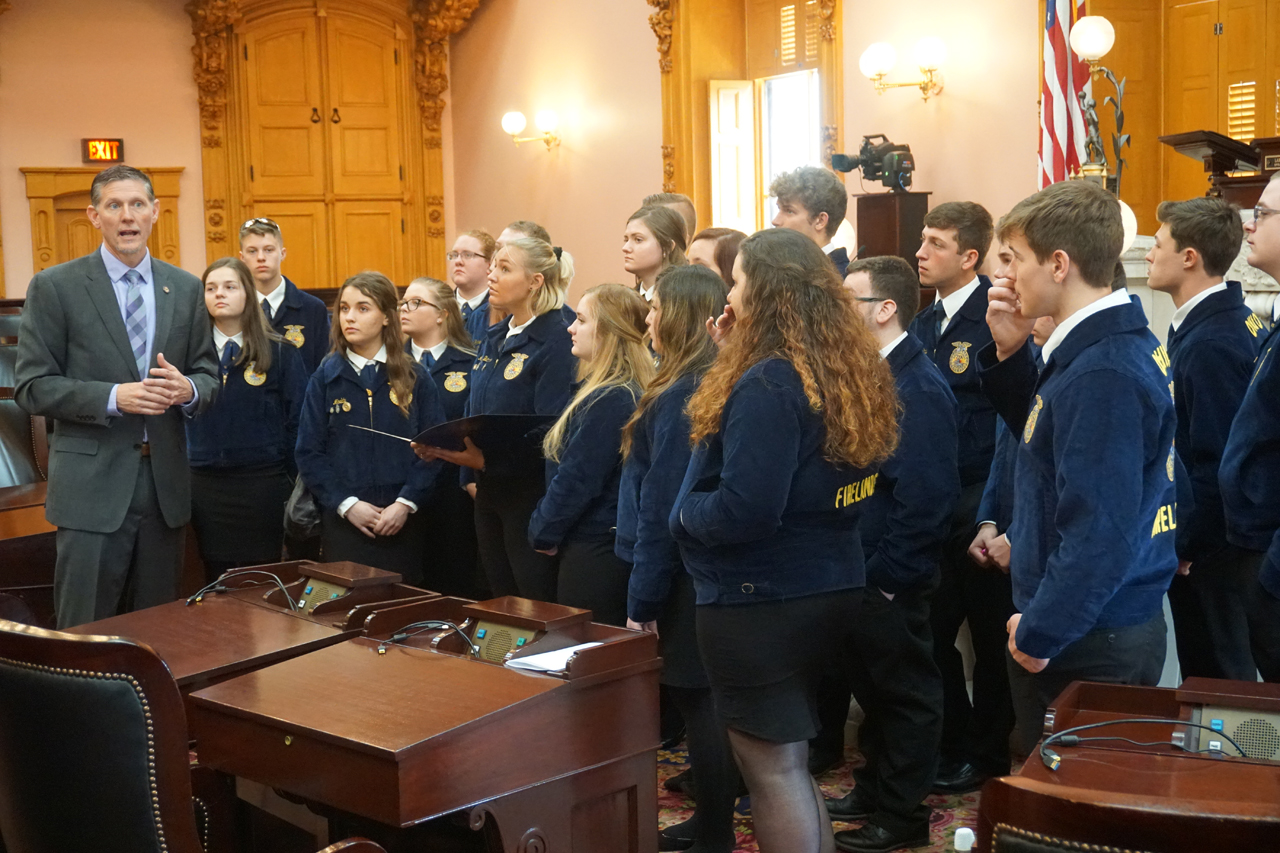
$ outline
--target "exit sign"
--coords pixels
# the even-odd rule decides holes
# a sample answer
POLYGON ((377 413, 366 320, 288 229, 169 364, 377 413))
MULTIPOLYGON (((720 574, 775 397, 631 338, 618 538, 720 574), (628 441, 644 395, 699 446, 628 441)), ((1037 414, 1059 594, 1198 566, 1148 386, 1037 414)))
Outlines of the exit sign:
POLYGON ((95 138, 86 138, 81 140, 83 163, 119 163, 124 161, 123 139, 95 138))

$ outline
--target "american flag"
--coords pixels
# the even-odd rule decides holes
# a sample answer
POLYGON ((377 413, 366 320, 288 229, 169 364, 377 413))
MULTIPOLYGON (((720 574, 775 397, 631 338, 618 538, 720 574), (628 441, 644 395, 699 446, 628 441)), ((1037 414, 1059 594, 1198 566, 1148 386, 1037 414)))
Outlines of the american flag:
POLYGON ((1071 51, 1069 43, 1070 29, 1075 20, 1085 15, 1085 0, 1045 0, 1045 11, 1040 121, 1039 178, 1040 187, 1063 180, 1079 169, 1084 159, 1084 144, 1086 132, 1077 93, 1084 91, 1091 94, 1091 80, 1088 65, 1071 51))

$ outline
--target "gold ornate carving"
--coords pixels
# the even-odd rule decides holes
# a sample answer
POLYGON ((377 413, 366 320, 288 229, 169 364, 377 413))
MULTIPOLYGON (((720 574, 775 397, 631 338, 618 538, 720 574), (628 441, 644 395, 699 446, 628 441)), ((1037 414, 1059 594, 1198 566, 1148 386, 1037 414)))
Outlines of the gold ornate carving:
POLYGON ((443 140, 441 136, 437 135, 427 136, 424 144, 427 149, 434 150, 438 150, 443 148, 443 140))
POLYGON ((214 134, 210 134, 202 137, 202 146, 206 148, 218 148, 222 147, 222 136, 214 134))
POLYGON ((442 206, 444 205, 444 200, 443 196, 437 195, 429 195, 424 197, 425 203, 429 205, 442 206))
POLYGON ((190 0, 185 8, 192 21, 192 27, 195 40, 192 50, 194 58, 194 77, 197 85, 202 122, 205 130, 220 130, 227 100, 228 72, 228 49, 229 27, 240 19, 239 0, 190 0))
POLYGON ((824 125, 821 130, 821 134, 823 155, 823 162, 830 167, 833 155, 836 153, 836 148, 838 140, 838 127, 834 125, 824 125))
POLYGON ((443 228, 435 227, 427 227, 426 232, 428 237, 431 238, 443 239, 445 235, 445 231, 443 228))
POLYGON ((675 175, 675 145, 665 144, 662 146, 663 172, 664 181, 663 186, 664 192, 676 192, 676 187, 674 179, 675 175))
POLYGON ((834 17, 836 0, 820 0, 819 4, 818 13, 820 20, 819 29, 820 37, 826 41, 833 41, 835 38, 835 28, 834 17))
POLYGON ((447 39, 461 30, 479 4, 480 0, 412 0, 410 11, 415 37, 415 80, 423 122, 428 133, 427 146, 431 147, 432 136, 440 133, 442 115, 445 104, 443 93, 448 89, 448 72, 447 39))
POLYGON ((226 242, 227 237, 226 233, 221 231, 212 231, 208 233, 208 237, 211 242, 218 243, 226 242))
POLYGON ((208 222, 211 227, 218 227, 222 226, 224 219, 221 213, 214 212, 208 216, 208 222))
POLYGON ((218 198, 211 198, 206 200, 205 205, 207 209, 214 210, 220 210, 225 208, 225 200, 218 198))
POLYGON ((671 51, 673 30, 673 16, 671 8, 673 0, 647 0, 648 4, 657 10, 649 15, 648 21, 658 41, 657 49, 660 55, 659 64, 662 73, 670 73, 672 69, 671 51))

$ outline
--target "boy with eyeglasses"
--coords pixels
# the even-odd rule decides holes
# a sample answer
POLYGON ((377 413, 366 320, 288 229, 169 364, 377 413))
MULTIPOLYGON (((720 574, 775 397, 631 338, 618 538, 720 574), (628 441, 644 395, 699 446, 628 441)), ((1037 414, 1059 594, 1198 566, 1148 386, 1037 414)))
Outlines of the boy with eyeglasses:
POLYGON ((314 371, 329 350, 329 318, 327 308, 320 299, 301 290, 281 273, 281 264, 286 254, 279 225, 269 218, 258 217, 247 220, 240 229, 240 258, 251 270, 266 318, 273 329, 298 349, 308 376, 314 371))
MULTIPOLYGON (((1255 662, 1265 682, 1280 682, 1280 372, 1277 368, 1277 346, 1280 342, 1280 317, 1273 306, 1273 326, 1264 341, 1241 405, 1232 423, 1219 472, 1219 481, 1225 514, 1227 542, 1244 550, 1258 571, 1247 607, 1251 646, 1255 662)), ((1250 251, 1246 262, 1273 277, 1280 277, 1280 172, 1273 175, 1255 206, 1253 220, 1244 226, 1250 251)))

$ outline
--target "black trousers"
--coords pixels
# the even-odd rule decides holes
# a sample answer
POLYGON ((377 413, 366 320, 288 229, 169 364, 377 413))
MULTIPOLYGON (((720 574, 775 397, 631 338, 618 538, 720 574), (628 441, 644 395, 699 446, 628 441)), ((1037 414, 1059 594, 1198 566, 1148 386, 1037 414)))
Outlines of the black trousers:
POLYGON ((1260 567, 1266 554, 1260 552, 1247 552, 1249 560, 1255 568, 1255 578, 1252 584, 1247 611, 1253 657, 1264 681, 1272 683, 1280 683, 1280 601, 1263 587, 1256 579, 1256 567, 1260 567))
POLYGON ((1189 576, 1175 575, 1168 592, 1182 678, 1195 676, 1234 680, 1255 681, 1257 672, 1250 645, 1248 610, 1260 563, 1251 553, 1230 545, 1213 554, 1192 564, 1189 576))
POLYGON ((379 536, 371 539, 334 511, 326 509, 322 514, 322 528, 323 556, 325 561, 349 561, 401 574, 405 584, 421 586, 421 568, 425 526, 421 511, 409 514, 400 531, 393 536, 379 536))
POLYGON ((627 618, 627 598, 631 564, 619 559, 614 552, 614 535, 608 534, 603 536, 585 537, 571 537, 560 546, 557 594, 556 600, 559 604, 591 610, 594 622, 625 627, 627 618))
POLYGON ((869 821, 900 836, 928 825, 932 809, 923 803, 934 783, 942 731, 942 678, 934 660, 929 612, 936 580, 897 594, 891 602, 877 589, 866 590, 849 660, 849 678, 854 696, 867 715, 859 731, 859 747, 867 762, 852 772, 858 788, 874 797, 876 809, 869 821))
POLYGON ((185 527, 171 528, 166 523, 158 503, 150 457, 143 457, 129 508, 120 527, 108 534, 60 527, 55 536, 57 554, 55 567, 54 590, 57 627, 61 630, 116 615, 174 601, 178 595, 185 527))
POLYGON ((1016 662, 1006 648, 1006 659, 1017 722, 1014 735, 1015 747, 1020 755, 1030 755, 1042 735, 1045 710, 1073 680, 1147 686, 1155 686, 1159 681, 1165 660, 1167 637, 1166 623, 1162 612, 1145 623, 1129 627, 1095 629, 1065 648, 1040 673, 1031 673, 1016 662))
POLYGON ((947 763, 970 762, 981 771, 995 776, 1009 773, 1010 765, 1008 741, 1014 718, 1006 667, 1007 620, 1014 613, 1010 577, 994 568, 978 567, 966 552, 975 534, 975 517, 982 490, 982 483, 964 487, 952 523, 952 536, 945 546, 940 564, 940 584, 933 599, 930 613, 935 658, 943 683, 943 727, 940 756, 947 763), (955 645, 960 628, 967 619, 975 657, 972 701, 968 693, 962 657, 955 645))
POLYGON ((480 561, 492 595, 496 597, 511 595, 540 601, 555 602, 557 587, 557 558, 535 552, 528 541, 528 526, 533 512, 545 491, 545 482, 541 477, 519 478, 492 478, 480 473, 477 477, 477 491, 474 509, 474 518, 480 561))
POLYGON ((473 499, 458 485, 456 476, 446 481, 420 509, 425 525, 425 545, 422 557, 422 581, 424 588, 447 595, 475 599, 487 598, 487 584, 480 575, 473 499))

